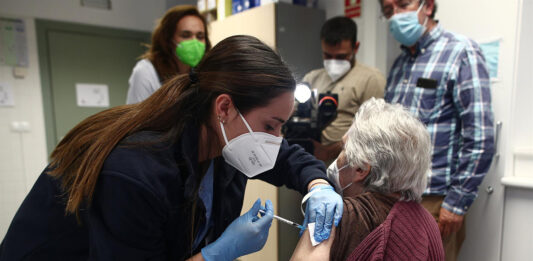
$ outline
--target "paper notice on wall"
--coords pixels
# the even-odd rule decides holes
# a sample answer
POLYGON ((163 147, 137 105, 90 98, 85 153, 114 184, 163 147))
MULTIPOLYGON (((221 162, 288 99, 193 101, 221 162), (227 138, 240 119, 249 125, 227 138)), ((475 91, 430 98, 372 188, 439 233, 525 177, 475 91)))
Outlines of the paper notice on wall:
POLYGON ((207 7, 206 9, 206 0, 198 0, 197 3, 197 9, 201 12, 202 12, 206 11, 207 7))
POLYGON ((104 84, 96 84, 80 83, 76 83, 76 91, 77 105, 80 107, 109 107, 110 102, 109 101, 109 93, 108 86, 104 84))
POLYGON ((1 83, 0 81, 0 107, 11 107, 15 105, 13 89, 12 86, 6 83, 1 83))
POLYGON ((17 19, 0 18, 0 65, 24 67, 28 67, 28 55, 26 34, 24 22, 23 20, 17 19))
POLYGON ((499 63, 499 56, 500 52, 501 38, 488 41, 480 41, 479 45, 485 57, 486 62, 491 80, 494 81, 498 79, 499 63))

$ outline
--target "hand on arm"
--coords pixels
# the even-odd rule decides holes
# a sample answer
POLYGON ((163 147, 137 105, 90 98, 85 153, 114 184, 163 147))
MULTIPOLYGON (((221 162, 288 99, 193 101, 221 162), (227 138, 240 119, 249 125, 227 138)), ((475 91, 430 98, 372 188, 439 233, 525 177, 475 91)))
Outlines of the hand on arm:
POLYGON ((308 153, 303 150, 300 146, 296 145, 289 146, 286 140, 284 140, 278 156, 278 161, 274 169, 258 176, 258 178, 278 186, 285 185, 290 188, 299 190, 303 194, 309 194, 309 190, 317 191, 310 194, 307 203, 306 220, 317 223, 317 216, 319 216, 321 221, 321 225, 316 224, 317 229, 315 233, 315 236, 324 238, 318 242, 320 242, 329 237, 330 231, 333 223, 338 224, 342 216, 342 209, 343 205, 341 197, 337 194, 332 186, 326 181, 327 177, 324 164, 308 153), (317 236, 322 232, 326 235, 317 236), (317 215, 318 211, 321 215, 317 215))
POLYGON ((315 179, 309 184, 310 190, 308 195, 305 217, 303 226, 306 227, 310 223, 315 223, 315 232, 313 236, 317 242, 321 242, 329 238, 333 226, 338 226, 342 217, 343 211, 343 201, 339 194, 335 192, 334 188, 328 184, 324 184, 322 179, 315 179))

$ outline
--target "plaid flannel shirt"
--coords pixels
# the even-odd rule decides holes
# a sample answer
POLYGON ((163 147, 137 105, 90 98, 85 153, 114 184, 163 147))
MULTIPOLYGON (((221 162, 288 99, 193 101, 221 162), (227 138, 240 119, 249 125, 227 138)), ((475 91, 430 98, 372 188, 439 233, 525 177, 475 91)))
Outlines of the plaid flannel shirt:
POLYGON ((420 38, 416 46, 416 50, 413 55, 408 48, 402 46, 403 52, 395 61, 388 76, 385 100, 391 103, 399 103, 415 115, 427 126, 433 144, 432 171, 428 175, 428 185, 424 195, 446 195, 442 207, 456 214, 464 215, 477 196, 478 187, 489 170, 494 152, 493 143, 494 130, 491 104, 490 81, 484 57, 478 45, 468 38, 445 31, 438 25, 420 38))

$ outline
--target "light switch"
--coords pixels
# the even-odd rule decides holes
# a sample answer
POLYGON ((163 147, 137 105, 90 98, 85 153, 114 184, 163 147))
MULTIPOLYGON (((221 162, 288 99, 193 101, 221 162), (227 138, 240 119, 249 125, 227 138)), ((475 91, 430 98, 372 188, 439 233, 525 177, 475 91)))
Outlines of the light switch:
POLYGON ((17 67, 13 67, 13 76, 18 79, 22 79, 26 77, 27 73, 27 68, 23 67, 21 67, 15 66, 17 67))
POLYGON ((29 132, 30 130, 30 126, 29 122, 25 121, 21 121, 23 122, 20 122, 20 126, 21 132, 29 132))
POLYGON ((30 130, 30 126, 29 122, 25 121, 15 121, 11 123, 11 130, 14 132, 22 133, 25 132, 29 132, 30 130))
POLYGON ((14 121, 16 122, 12 122, 11 125, 11 130, 14 132, 19 132, 20 126, 20 122, 14 121))

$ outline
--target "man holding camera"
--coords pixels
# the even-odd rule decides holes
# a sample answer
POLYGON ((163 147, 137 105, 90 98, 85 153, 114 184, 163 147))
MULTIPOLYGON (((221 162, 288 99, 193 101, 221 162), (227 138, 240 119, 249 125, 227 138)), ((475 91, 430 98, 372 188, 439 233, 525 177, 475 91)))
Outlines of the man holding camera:
POLYGON ((384 77, 377 69, 368 67, 356 61, 355 57, 360 44, 357 40, 357 25, 352 19, 345 17, 334 17, 325 22, 321 30, 321 41, 324 63, 324 68, 311 71, 304 77, 303 81, 309 84, 312 89, 316 89, 318 94, 330 92, 338 95, 337 116, 321 133, 320 142, 313 141, 315 157, 328 164, 338 156, 342 149, 342 138, 352 123, 355 114, 361 104, 372 97, 383 98, 386 81, 384 77))

